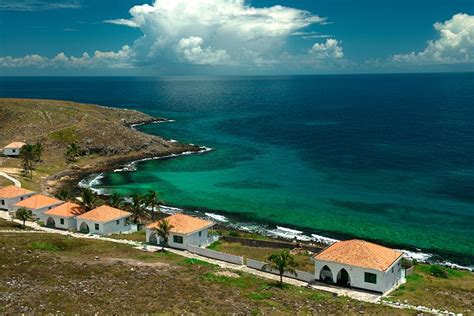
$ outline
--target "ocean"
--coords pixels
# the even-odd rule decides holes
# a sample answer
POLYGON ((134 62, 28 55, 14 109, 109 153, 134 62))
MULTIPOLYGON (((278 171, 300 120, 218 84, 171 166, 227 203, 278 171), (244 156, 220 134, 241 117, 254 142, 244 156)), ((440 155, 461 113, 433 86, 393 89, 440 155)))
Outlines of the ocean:
POLYGON ((183 142, 198 144, 213 149, 204 153, 136 163, 132 168, 94 176, 93 187, 108 193, 117 192, 125 195, 155 189, 167 205, 197 212, 236 227, 303 239, 326 237, 333 238, 363 238, 399 248, 431 254, 435 257, 471 267, 474 263, 474 73, 454 73, 448 74, 336 75, 275 77, 0 77, 0 97, 45 98, 69 100, 137 110, 173 120, 167 123, 147 125, 136 127, 144 132, 183 142))

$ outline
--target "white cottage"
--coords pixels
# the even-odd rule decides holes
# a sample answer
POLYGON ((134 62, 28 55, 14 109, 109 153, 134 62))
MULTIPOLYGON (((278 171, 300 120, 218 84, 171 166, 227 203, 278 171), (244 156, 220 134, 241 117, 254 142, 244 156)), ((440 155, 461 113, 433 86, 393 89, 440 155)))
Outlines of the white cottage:
POLYGON ((12 211, 15 204, 22 201, 27 198, 35 194, 35 192, 14 186, 15 185, 11 185, 0 189, 0 210, 8 211, 12 211))
POLYGON ((21 142, 13 142, 4 147, 3 152, 4 155, 7 156, 19 156, 21 148, 26 145, 25 143, 21 142))
POLYGON ((66 202, 49 210, 44 213, 45 222, 46 226, 56 228, 68 230, 76 230, 77 226, 75 217, 79 214, 80 210, 80 206, 78 204, 70 202, 66 202))
POLYGON ((132 230, 132 226, 130 222, 131 213, 105 205, 104 205, 76 217, 76 229, 81 232, 102 235, 109 235, 114 233, 129 232, 132 230))
POLYGON ((151 224, 146 227, 146 242, 153 244, 159 244, 164 241, 157 235, 155 230, 163 220, 167 220, 172 227, 168 239, 168 245, 173 248, 186 249, 188 245, 203 247, 205 247, 212 243, 213 239, 209 237, 209 229, 216 224, 215 223, 204 220, 183 214, 178 213, 151 224))
POLYGON ((45 220, 43 213, 59 205, 64 203, 64 202, 55 198, 45 195, 40 194, 36 194, 18 203, 14 204, 11 216, 14 216, 16 211, 20 208, 26 208, 32 211, 33 218, 41 221, 45 220))
POLYGON ((400 284, 405 282, 405 277, 404 270, 401 265, 401 261, 403 253, 395 250, 362 240, 350 240, 346 241, 340 241, 335 243, 314 256, 315 268, 315 278, 320 281, 372 291, 381 293, 385 293, 395 288, 400 284))

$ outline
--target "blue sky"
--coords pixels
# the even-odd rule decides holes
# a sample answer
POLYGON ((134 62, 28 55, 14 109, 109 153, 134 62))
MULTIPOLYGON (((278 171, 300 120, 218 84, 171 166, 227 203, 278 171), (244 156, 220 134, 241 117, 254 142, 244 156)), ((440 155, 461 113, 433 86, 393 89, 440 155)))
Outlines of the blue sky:
POLYGON ((26 0, 20 1, 0 0, 0 74, 9 75, 157 75, 194 74, 292 74, 325 73, 456 71, 474 71, 474 0, 357 0, 301 0, 297 1, 279 0, 156 0, 143 1, 131 0, 26 0))

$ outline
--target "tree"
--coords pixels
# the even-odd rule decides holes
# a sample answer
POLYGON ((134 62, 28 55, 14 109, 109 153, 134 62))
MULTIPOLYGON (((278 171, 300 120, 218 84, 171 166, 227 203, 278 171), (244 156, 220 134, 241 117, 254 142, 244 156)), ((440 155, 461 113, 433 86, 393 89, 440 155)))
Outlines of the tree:
POLYGON ((145 198, 145 203, 147 206, 147 207, 151 208, 151 217, 154 221, 155 217, 155 213, 156 211, 160 212, 160 205, 162 202, 159 198, 157 192, 152 190, 151 190, 145 195, 144 200, 145 198))
POLYGON ((30 178, 31 179, 32 179, 33 171, 35 167, 35 161, 36 163, 38 157, 38 153, 36 148, 35 145, 27 144, 21 148, 20 155, 20 157, 22 161, 22 171, 25 176, 30 178))
POLYGON ((284 250, 273 254, 268 257, 267 262, 261 269, 270 271, 275 270, 279 271, 280 279, 279 283, 281 287, 283 284, 283 273, 287 272, 296 276, 298 274, 294 268, 296 267, 296 263, 293 257, 288 251, 284 250))
POLYGON ((159 239, 164 241, 163 244, 166 245, 168 244, 168 237, 173 227, 173 225, 171 225, 167 219, 164 219, 160 221, 157 227, 153 229, 153 233, 154 233, 161 238, 159 239))
POLYGON ((119 194, 117 193, 113 193, 113 194, 109 196, 108 204, 112 207, 119 208, 123 206, 124 201, 123 197, 119 194))
POLYGON ((41 157, 44 149, 42 143, 37 142, 34 146, 33 144, 33 149, 35 162, 41 162, 41 157))
POLYGON ((144 197, 138 193, 135 193, 131 195, 132 200, 130 204, 129 202, 127 209, 131 212, 133 217, 134 217, 134 223, 137 224, 140 220, 142 217, 146 215, 146 209, 144 201, 144 197))
POLYGON ((19 208, 15 213, 15 215, 16 219, 21 220, 23 223, 23 227, 25 227, 25 223, 27 219, 28 220, 32 218, 32 211, 29 209, 22 207, 23 208, 19 208))
POLYGON ((67 147, 65 152, 64 155, 67 163, 71 163, 77 161, 77 157, 81 154, 81 150, 80 146, 75 143, 70 143, 67 147))
POLYGON ((77 209, 78 214, 81 214, 89 211, 101 205, 102 205, 103 201, 89 188, 82 188, 80 191, 80 195, 77 199, 79 206, 78 211, 77 209))
POLYGON ((59 193, 55 194, 55 197, 60 200, 64 201, 68 201, 69 200, 71 196, 69 191, 63 188, 59 193))

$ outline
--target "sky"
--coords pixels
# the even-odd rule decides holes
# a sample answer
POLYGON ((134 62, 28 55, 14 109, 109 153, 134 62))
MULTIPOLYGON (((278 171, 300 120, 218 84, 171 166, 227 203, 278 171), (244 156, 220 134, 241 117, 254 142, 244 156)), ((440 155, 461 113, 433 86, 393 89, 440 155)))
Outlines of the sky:
POLYGON ((0 0, 0 75, 239 75, 365 73, 474 71, 474 0, 211 0, 0 0))

